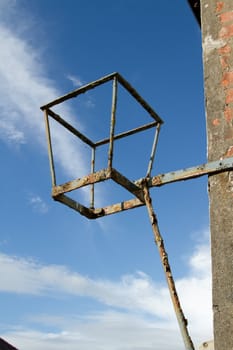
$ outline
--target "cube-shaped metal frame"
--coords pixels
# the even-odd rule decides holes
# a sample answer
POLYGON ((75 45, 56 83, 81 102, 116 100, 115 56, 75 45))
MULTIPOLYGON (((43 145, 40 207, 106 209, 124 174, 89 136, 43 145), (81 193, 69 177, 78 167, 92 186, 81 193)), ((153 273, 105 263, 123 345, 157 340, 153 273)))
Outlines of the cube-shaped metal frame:
POLYGON ((149 159, 148 168, 145 177, 146 179, 150 178, 159 134, 160 127, 163 121, 151 107, 138 93, 120 74, 116 72, 81 87, 41 107, 44 112, 49 157, 52 182, 52 195, 53 199, 59 201, 77 211, 88 218, 93 219, 125 210, 140 206, 145 205, 144 197, 140 181, 133 182, 112 167, 113 157, 114 141, 121 138, 155 127, 155 134, 152 146, 151 154, 149 159), (113 81, 112 104, 110 123, 110 134, 108 138, 95 142, 76 129, 50 108, 86 92, 111 80, 113 81), (92 152, 91 167, 91 173, 81 178, 78 178, 60 185, 56 185, 56 178, 53 153, 52 149, 51 136, 49 121, 49 117, 51 117, 76 136, 91 148, 92 152), (117 102, 117 92, 118 82, 122 85, 148 113, 153 120, 152 122, 130 130, 115 135, 116 108, 117 102), (94 184, 103 181, 110 179, 120 185, 133 194, 134 198, 130 200, 100 208, 95 208, 94 197, 94 184), (90 206, 88 207, 81 204, 67 196, 66 193, 89 185, 91 186, 90 197, 90 206), (105 144, 109 144, 108 155, 108 163, 107 168, 95 172, 95 153, 97 148, 105 144))

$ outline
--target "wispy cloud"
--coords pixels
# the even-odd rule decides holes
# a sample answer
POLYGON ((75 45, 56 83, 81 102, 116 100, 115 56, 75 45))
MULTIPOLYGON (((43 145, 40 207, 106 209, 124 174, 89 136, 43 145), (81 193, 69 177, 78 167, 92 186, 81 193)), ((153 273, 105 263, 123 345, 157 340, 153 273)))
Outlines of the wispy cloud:
POLYGON ((67 79, 71 81, 74 87, 79 87, 85 84, 86 83, 82 80, 81 79, 80 77, 68 74, 66 77, 67 79))
MULTIPOLYGON (((124 323, 130 324, 129 319, 135 317, 139 321, 132 324, 136 325, 144 322, 145 330, 150 334, 151 330, 166 329, 173 330, 177 329, 174 313, 166 286, 156 283, 146 274, 142 272, 137 272, 133 275, 124 275, 117 281, 94 279, 70 270, 63 266, 54 265, 44 266, 33 261, 0 254, 0 272, 3 277, 0 282, 0 290, 6 292, 39 295, 52 295, 56 296, 65 294, 80 297, 89 297, 101 304, 106 310, 94 316, 89 313, 88 320, 75 320, 81 324, 77 329, 88 327, 96 332, 102 322, 106 328, 110 324, 110 332, 120 332, 124 323)), ((211 310, 211 288, 209 264, 205 263, 210 261, 208 244, 197 245, 193 254, 187 262, 191 267, 187 275, 176 282, 177 287, 185 314, 189 320, 190 328, 192 334, 198 343, 211 338, 212 331, 211 310)), ((75 335, 75 330, 66 325, 60 326, 62 331, 66 330, 75 335)), ((68 335, 60 334, 56 336, 69 339, 68 335)), ((170 346, 157 348, 168 350, 170 346)), ((135 344, 128 349, 135 349, 135 344)), ((114 344, 108 349, 115 349, 114 344)), ((89 349, 87 341, 85 349, 89 349)), ((148 346, 148 350, 154 348, 148 346)))
POLYGON ((48 206, 39 195, 30 195, 29 198, 29 203, 35 211, 40 213, 43 214, 47 213, 49 209, 48 206))
MULTIPOLYGON (((38 146, 42 146, 47 154, 46 147, 43 117, 39 107, 63 94, 59 90, 51 80, 45 76, 46 68, 43 64, 39 50, 32 46, 24 35, 12 31, 11 27, 2 21, 0 25, 0 39, 1 43, 0 58, 0 95, 1 93, 0 106, 1 111, 0 118, 0 138, 5 142, 14 143, 18 145, 28 142, 36 142, 38 146)), ((55 124, 52 131, 54 151, 58 166, 71 178, 77 177, 77 168, 82 174, 87 172, 85 163, 78 147, 73 138, 55 124)), ((67 120, 72 120, 72 112, 67 106, 60 109, 67 120)), ((9 4, 3 1, 1 4, 2 9, 9 4)), ((13 2, 10 6, 13 7, 13 2)))

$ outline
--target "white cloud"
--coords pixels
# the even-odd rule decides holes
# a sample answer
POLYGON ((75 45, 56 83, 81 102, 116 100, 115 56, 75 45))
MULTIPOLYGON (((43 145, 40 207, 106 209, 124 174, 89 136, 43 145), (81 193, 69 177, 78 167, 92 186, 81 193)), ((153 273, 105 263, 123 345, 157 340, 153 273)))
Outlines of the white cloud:
MULTIPOLYGON (((0 26, 0 39, 1 43, 0 58, 0 92, 1 96, 0 103, 0 137, 3 141, 18 144, 28 142, 42 146, 47 153, 45 138, 45 130, 44 126, 43 115, 39 107, 63 94, 55 87, 53 82, 45 76, 46 68, 43 66, 39 51, 32 46, 28 41, 2 22, 0 26)), ((54 150, 57 163, 69 177, 74 178, 78 176, 78 169, 83 173, 87 173, 86 166, 79 149, 70 134, 64 131, 56 124, 53 128, 52 133, 54 150)), ((63 107, 59 109, 68 121, 72 120, 72 111, 67 107, 63 107)), ((5 1, 0 6, 4 8, 5 1)))
MULTIPOLYGON (((50 295, 56 296, 65 294, 80 297, 85 296, 95 300, 111 311, 104 311, 100 314, 92 315, 86 315, 84 319, 75 321, 79 325, 75 329, 70 325, 76 323, 72 321, 68 324, 60 318, 58 324, 54 318, 46 320, 57 326, 60 321, 60 328, 53 338, 65 338, 68 344, 73 341, 73 337, 77 336, 76 332, 81 329, 82 341, 80 339, 82 349, 89 349, 90 345, 86 339, 85 331, 91 334, 100 334, 106 343, 104 331, 114 335, 112 339, 115 339, 117 346, 107 344, 103 345, 100 336, 95 339, 96 344, 95 348, 122 349, 137 349, 137 343, 140 349, 175 349, 168 345, 158 348, 152 335, 167 330, 177 338, 175 345, 179 344, 179 338, 174 334, 179 333, 166 285, 158 284, 143 272, 138 272, 134 275, 122 276, 120 280, 116 281, 97 279, 93 279, 70 270, 63 266, 53 265, 45 266, 30 260, 0 254, 0 273, 2 277, 0 284, 0 290, 5 292, 30 294, 35 295, 50 295), (133 332, 140 334, 139 329, 147 334, 150 340, 147 346, 143 346, 138 339, 132 344, 132 338, 129 343, 131 347, 124 347, 120 342, 121 337, 130 337, 133 332), (63 331, 68 332, 64 335, 63 331), (127 328, 131 323, 131 327, 127 328)), ((189 321, 189 330, 197 344, 212 338, 211 286, 209 264, 209 246, 202 243, 196 247, 194 253, 187 262, 191 267, 187 276, 176 281, 177 288, 185 315, 189 321)), ((38 348, 35 344, 33 350, 42 347, 41 339, 35 339, 34 345, 38 340, 38 348)), ((54 342, 50 349, 54 349, 54 342)), ((26 337, 24 333, 20 335, 26 337)), ((43 335, 39 334, 39 338, 43 335)))
POLYGON ((40 196, 36 195, 31 195, 29 198, 29 202, 32 207, 35 211, 40 213, 43 214, 47 213, 49 209, 48 206, 43 200, 40 196))
MULTIPOLYGON (((178 348, 182 348, 182 341, 177 330, 171 330, 159 329, 156 324, 137 315, 128 315, 117 312, 109 311, 104 313, 94 314, 86 318, 80 318, 72 317, 63 325, 64 329, 48 333, 44 333, 27 329, 6 334, 6 338, 12 341, 12 343, 25 350, 39 350, 43 349, 54 350, 62 350, 65 348, 72 350, 79 348, 85 350, 95 349, 98 350, 106 349, 115 350, 173 350, 178 348)), ((44 320, 46 325, 46 317, 44 320)))
POLYGON ((21 144, 25 144, 26 142, 24 134, 22 131, 16 129, 13 123, 10 122, 5 120, 0 120, 0 138, 1 138, 7 142, 12 143, 21 144))

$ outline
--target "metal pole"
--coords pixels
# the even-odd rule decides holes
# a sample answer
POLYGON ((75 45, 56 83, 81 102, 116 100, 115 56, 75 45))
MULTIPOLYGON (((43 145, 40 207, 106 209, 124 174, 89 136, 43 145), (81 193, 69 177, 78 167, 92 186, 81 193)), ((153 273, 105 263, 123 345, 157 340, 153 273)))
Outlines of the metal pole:
POLYGON ((113 79, 113 85, 112 104, 111 117, 110 136, 109 146, 108 159, 108 168, 112 168, 113 149, 114 135, 115 128, 116 114, 117 95, 117 79, 116 75, 113 79))
MULTIPOLYGON (((95 151, 96 151, 94 147, 92 149, 91 167, 91 173, 93 174, 95 170, 95 151)), ((90 202, 90 208, 93 209, 94 209, 94 183, 89 186, 91 186, 91 190, 90 197, 91 195, 90 202)))
POLYGON ((148 168, 146 176, 147 178, 151 177, 151 173, 154 161, 155 153, 158 141, 158 138, 160 130, 161 124, 158 124, 157 128, 156 126, 156 130, 153 143, 152 148, 151 154, 148 166, 148 168))
POLYGON ((158 249, 161 261, 164 271, 169 290, 171 298, 174 308, 180 329, 182 335, 186 350, 194 350, 194 346, 188 331, 187 327, 188 323, 183 313, 179 299, 176 288, 171 269, 169 262, 167 253, 165 249, 164 242, 159 230, 158 223, 152 204, 152 199, 151 199, 147 183, 146 184, 146 180, 143 185, 144 197, 152 227, 154 235, 155 242, 158 249))
POLYGON ((44 110, 44 115, 46 130, 47 142, 48 148, 49 160, 52 183, 52 186, 56 186, 56 179, 54 163, 52 148, 51 136, 49 122, 48 114, 47 110, 44 110))

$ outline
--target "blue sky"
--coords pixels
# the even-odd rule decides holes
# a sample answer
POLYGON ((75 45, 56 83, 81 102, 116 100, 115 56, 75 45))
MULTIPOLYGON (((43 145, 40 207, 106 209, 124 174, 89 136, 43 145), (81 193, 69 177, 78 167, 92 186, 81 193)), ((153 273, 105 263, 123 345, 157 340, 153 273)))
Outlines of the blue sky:
MULTIPOLYGON (((0 335, 22 350, 96 349, 121 350, 143 349, 174 350, 183 346, 172 308, 145 207, 92 221, 50 199, 51 183, 43 117, 40 106, 84 84, 116 71, 123 75, 151 105, 165 122, 161 129, 153 175, 196 165, 206 162, 206 139, 202 67, 201 32, 185 0, 110 1, 0 0, 0 82, 0 145, 2 165, 0 260, 1 277, 0 286, 0 335)), ((189 329, 196 346, 212 337, 212 329, 207 178, 167 185, 150 191, 167 249, 185 314, 189 321, 189 329)), ((107 114, 111 105, 107 86, 98 92, 92 92, 62 107, 62 112, 85 133, 97 138, 97 128, 107 126, 107 114)), ((60 128, 53 124, 53 141, 56 158, 56 166, 60 181, 74 179, 87 170, 86 149, 60 128)), ((144 152, 147 153, 148 136, 128 144, 117 161, 122 171, 137 176, 146 173, 144 152)), ((111 204, 114 199, 129 194, 103 183, 97 193, 99 203, 111 204)), ((122 116, 121 127, 127 126, 134 111, 140 112, 124 93, 119 110, 122 116)), ((77 195, 85 202, 85 191, 77 195)))

